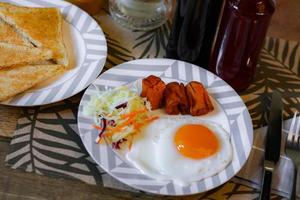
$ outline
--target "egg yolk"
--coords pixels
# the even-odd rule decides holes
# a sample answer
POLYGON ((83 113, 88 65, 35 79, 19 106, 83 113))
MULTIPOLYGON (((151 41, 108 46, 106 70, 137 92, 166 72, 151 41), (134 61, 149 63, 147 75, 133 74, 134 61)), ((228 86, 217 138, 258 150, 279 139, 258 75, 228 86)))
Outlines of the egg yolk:
POLYGON ((210 129, 205 126, 196 124, 186 124, 188 125, 181 126, 177 131, 175 135, 174 142, 177 148, 177 149, 183 156, 188 157, 194 159, 200 159, 208 157, 212 155, 217 152, 219 148, 219 144, 218 140, 216 136, 210 129))

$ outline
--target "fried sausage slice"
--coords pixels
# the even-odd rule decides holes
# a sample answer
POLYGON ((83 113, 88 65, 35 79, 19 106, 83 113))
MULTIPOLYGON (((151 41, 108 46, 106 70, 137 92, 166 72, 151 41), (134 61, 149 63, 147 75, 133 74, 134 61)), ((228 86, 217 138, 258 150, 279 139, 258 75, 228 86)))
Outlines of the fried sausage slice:
POLYGON ((165 102, 166 112, 171 115, 176 115, 180 113, 183 114, 188 114, 189 112, 189 106, 187 97, 185 89, 185 87, 181 82, 180 84, 176 82, 171 82, 166 85, 166 88, 164 94, 165 102))
POLYGON ((163 97, 164 91, 166 87, 165 83, 158 77, 154 76, 153 74, 142 80, 142 91, 141 95, 142 97, 146 97, 147 99, 150 103, 153 110, 157 109, 162 107, 163 103, 163 97))
POLYGON ((200 82, 192 81, 186 85, 186 91, 190 108, 190 114, 193 116, 198 116, 206 114, 212 111, 214 108, 212 103, 205 88, 204 87, 200 82))

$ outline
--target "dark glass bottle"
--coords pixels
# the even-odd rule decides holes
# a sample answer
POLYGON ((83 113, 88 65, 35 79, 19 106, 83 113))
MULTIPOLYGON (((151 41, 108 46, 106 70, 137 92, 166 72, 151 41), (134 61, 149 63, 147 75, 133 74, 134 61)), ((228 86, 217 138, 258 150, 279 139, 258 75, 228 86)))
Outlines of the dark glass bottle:
POLYGON ((275 2, 271 0, 227 0, 225 4, 223 14, 213 52, 210 61, 210 70, 212 71, 228 83, 237 91, 243 91, 249 86, 254 77, 257 61, 267 30, 272 15, 275 9, 275 2))
POLYGON ((214 39, 218 23, 221 10, 223 4, 223 0, 177 0, 176 8, 175 13, 173 19, 173 26, 169 38, 166 51, 166 57, 186 61, 200 66, 208 69, 209 57, 210 57, 212 44, 214 39))

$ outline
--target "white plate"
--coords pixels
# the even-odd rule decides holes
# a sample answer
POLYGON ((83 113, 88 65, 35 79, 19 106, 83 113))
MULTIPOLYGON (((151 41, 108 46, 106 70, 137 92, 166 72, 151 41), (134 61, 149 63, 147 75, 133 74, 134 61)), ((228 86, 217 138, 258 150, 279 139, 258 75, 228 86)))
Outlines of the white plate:
POLYGON ((253 131, 252 122, 248 110, 239 96, 228 84, 210 72, 204 69, 194 65, 180 61, 165 59, 143 59, 141 60, 136 60, 121 64, 105 72, 92 84, 88 88, 83 96, 79 106, 78 121, 79 134, 86 149, 100 167, 118 180, 136 189, 151 193, 166 195, 189 195, 206 191, 221 185, 233 177, 242 168, 250 154, 253 140, 253 131), (207 89, 216 109, 204 118, 222 125, 231 135, 231 140, 233 148, 233 160, 224 170, 215 175, 193 183, 191 185, 183 187, 175 184, 171 181, 159 181, 145 175, 140 171, 127 163, 123 156, 112 151, 111 147, 104 144, 96 144, 95 141, 99 133, 92 127, 93 119, 83 115, 83 105, 90 100, 91 95, 95 94, 96 89, 105 90, 121 85, 128 84, 150 75, 160 76, 164 80, 176 80, 179 82, 188 82, 193 80, 202 82, 207 89))
POLYGON ((102 30, 94 19, 81 9, 67 2, 58 0, 4 0, 4 2, 8 2, 17 5, 35 7, 56 7, 60 9, 64 19, 63 22, 63 34, 64 40, 69 56, 71 69, 63 74, 52 78, 38 85, 37 86, 10 99, 0 103, 2 104, 14 106, 35 106, 53 103, 70 97, 78 93, 87 87, 90 83, 94 81, 103 69, 107 55, 107 46, 105 37, 102 30))

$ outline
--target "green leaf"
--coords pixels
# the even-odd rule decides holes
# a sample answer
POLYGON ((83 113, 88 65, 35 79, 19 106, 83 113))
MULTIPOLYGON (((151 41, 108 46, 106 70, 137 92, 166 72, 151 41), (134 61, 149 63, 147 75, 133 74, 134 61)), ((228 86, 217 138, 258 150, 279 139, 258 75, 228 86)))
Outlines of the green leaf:
POLYGON ((274 44, 274 39, 273 38, 269 38, 269 40, 267 48, 268 51, 271 52, 273 48, 274 44))
POLYGON ((75 119, 66 119, 62 120, 52 119, 37 119, 37 121, 48 124, 59 125, 64 124, 62 123, 72 124, 76 124, 77 122, 77 120, 75 119))
MULTIPOLYGON (((299 45, 299 42, 293 49, 290 56, 289 65, 291 67, 293 67, 296 61, 296 53, 298 49, 299 45)), ((299 65, 298 67, 298 71, 300 69, 299 65)))
POLYGON ((152 57, 158 57, 160 54, 165 52, 163 51, 166 47, 167 42, 168 40, 168 36, 170 31, 169 27, 171 22, 167 22, 159 28, 144 32, 145 31, 133 31, 137 33, 142 33, 135 38, 136 43, 133 45, 133 49, 139 48, 144 49, 139 57, 139 58, 152 57))
MULTIPOLYGON (((152 36, 153 38, 154 33, 155 35, 156 29, 153 30, 147 31, 140 35, 139 37, 135 38, 135 40, 139 40, 144 38, 148 36, 152 36)), ((136 31, 139 32, 141 31, 136 31)))
POLYGON ((284 108, 285 118, 290 118, 293 114, 294 110, 300 109, 300 77, 299 79, 300 73, 295 73, 290 65, 294 64, 295 58, 299 52, 298 50, 298 44, 292 49, 290 49, 291 45, 291 41, 287 41, 280 39, 268 38, 262 50, 259 58, 254 81, 246 91, 241 94, 249 110, 253 123, 255 129, 267 123, 268 115, 269 98, 273 90, 277 90, 280 91, 284 99, 284 108), (286 58, 290 58, 289 63, 289 67, 285 64, 286 58), (284 47, 282 51, 278 51, 280 47, 284 47))
POLYGON ((132 56, 132 52, 128 49, 123 46, 119 41, 111 37, 110 36, 109 34, 105 33, 106 39, 107 39, 108 49, 108 54, 107 61, 105 67, 105 69, 108 69, 112 67, 121 63, 126 62, 135 58, 132 56))
POLYGON ((156 47, 156 52, 154 57, 158 57, 158 55, 160 51, 161 41, 159 35, 156 35, 155 39, 156 47))
POLYGON ((146 47, 142 53, 139 58, 143 58, 149 51, 149 50, 151 47, 154 40, 154 38, 152 38, 150 42, 146 47))
MULTIPOLYGON (((60 171, 64 171, 69 172, 76 173, 84 175, 88 175, 91 174, 87 171, 82 170, 68 165, 64 165, 56 163, 50 162, 46 160, 42 159, 39 157, 35 157, 35 159, 44 164, 45 165, 46 165, 52 168, 60 169, 60 171)), ((65 155, 62 159, 67 158, 65 155)), ((54 155, 53 153, 52 157, 54 155)), ((42 151, 41 148, 40 150, 42 151)), ((46 151, 45 153, 47 153, 46 151)), ((64 174, 63 172, 62 174, 64 174)))
POLYGON ((286 40, 282 54, 282 57, 281 57, 283 64, 285 62, 288 52, 289 48, 289 44, 286 40))
POLYGON ((159 39, 163 49, 166 49, 167 43, 167 41, 165 41, 165 36, 163 31, 159 31, 159 35, 158 39, 159 39))
POLYGON ((145 38, 133 46, 134 49, 139 46, 142 45, 148 41, 152 38, 154 37, 152 35, 150 36, 146 38, 145 38))
POLYGON ((29 122, 22 124, 18 123, 17 128, 17 129, 21 129, 31 124, 31 122, 29 122))
MULTIPOLYGON (((107 42, 109 46, 114 46, 116 48, 128 53, 130 53, 132 52, 122 46, 118 43, 112 42, 107 42)), ((128 55, 126 54, 125 54, 123 55, 128 55)))
POLYGON ((279 44, 279 40, 277 39, 275 39, 274 51, 274 55, 277 59, 278 58, 279 44))

